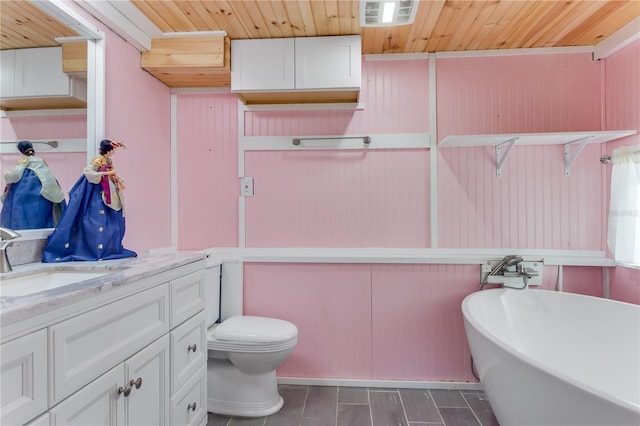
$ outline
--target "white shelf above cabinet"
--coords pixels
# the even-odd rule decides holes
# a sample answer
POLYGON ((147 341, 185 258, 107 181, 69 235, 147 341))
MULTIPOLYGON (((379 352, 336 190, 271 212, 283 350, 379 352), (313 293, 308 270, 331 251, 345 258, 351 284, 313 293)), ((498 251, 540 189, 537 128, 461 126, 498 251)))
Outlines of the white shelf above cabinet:
POLYGON ((569 176, 570 166, 587 144, 600 144, 636 134, 637 130, 620 130, 618 131, 594 131, 572 132, 528 133, 497 134, 485 135, 451 135, 446 137, 438 144, 439 148, 477 147, 486 146, 494 146, 496 151, 496 177, 501 177, 501 169, 512 148, 516 145, 564 145, 565 176, 569 176), (571 153, 571 145, 577 146, 571 153))

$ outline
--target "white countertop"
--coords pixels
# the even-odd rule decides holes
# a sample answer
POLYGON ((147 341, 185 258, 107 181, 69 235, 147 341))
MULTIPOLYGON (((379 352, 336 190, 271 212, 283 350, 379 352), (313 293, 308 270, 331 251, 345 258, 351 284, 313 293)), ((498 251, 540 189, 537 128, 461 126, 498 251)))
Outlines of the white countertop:
POLYGON ((34 263, 16 266, 11 272, 0 274, 0 323, 3 328, 7 325, 36 315, 88 299, 94 296, 105 294, 112 290, 125 287, 129 284, 135 283, 145 278, 207 258, 205 254, 193 252, 179 252, 171 254, 153 255, 105 261, 50 263, 34 263), (108 274, 51 289, 22 296, 11 297, 2 295, 2 281, 38 272, 55 271, 82 271, 87 272, 107 270, 108 274))

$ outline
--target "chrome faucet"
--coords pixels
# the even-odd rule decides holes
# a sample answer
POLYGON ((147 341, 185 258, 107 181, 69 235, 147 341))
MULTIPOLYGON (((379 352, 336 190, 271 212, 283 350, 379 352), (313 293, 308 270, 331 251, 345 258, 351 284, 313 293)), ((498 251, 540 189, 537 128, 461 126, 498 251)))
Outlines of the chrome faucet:
POLYGON ((504 286, 512 288, 526 288, 531 278, 540 275, 539 272, 532 268, 527 267, 521 256, 515 255, 509 255, 504 258, 494 266, 481 282, 481 290, 487 283, 502 283, 504 286), (518 282, 522 282, 523 287, 513 287, 511 286, 518 282))
POLYGON ((10 272, 12 269, 6 251, 7 247, 11 245, 13 242, 12 240, 20 236, 21 235, 17 232, 8 228, 0 227, 0 273, 10 272))

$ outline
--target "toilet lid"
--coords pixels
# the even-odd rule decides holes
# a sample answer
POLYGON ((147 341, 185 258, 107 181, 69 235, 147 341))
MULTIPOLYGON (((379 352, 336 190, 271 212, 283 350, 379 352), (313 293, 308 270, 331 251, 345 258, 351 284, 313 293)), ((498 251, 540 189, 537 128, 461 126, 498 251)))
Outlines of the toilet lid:
POLYGON ((273 318, 254 316, 240 316, 231 317, 224 321, 215 328, 214 333, 215 339, 220 340, 262 343, 286 341, 297 337, 298 333, 297 327, 293 324, 287 321, 273 318))

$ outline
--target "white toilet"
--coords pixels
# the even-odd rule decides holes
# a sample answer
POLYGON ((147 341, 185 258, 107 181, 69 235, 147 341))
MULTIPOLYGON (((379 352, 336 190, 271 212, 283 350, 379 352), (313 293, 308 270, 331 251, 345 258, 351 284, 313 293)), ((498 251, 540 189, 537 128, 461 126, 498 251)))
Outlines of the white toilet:
POLYGON ((226 263, 222 266, 211 261, 205 273, 205 290, 208 332, 207 337, 208 354, 207 371, 208 412, 234 416, 259 417, 275 413, 283 406, 283 400, 278 391, 275 370, 289 355, 297 343, 298 331, 296 326, 290 322, 273 318, 242 315, 242 263, 226 263))

